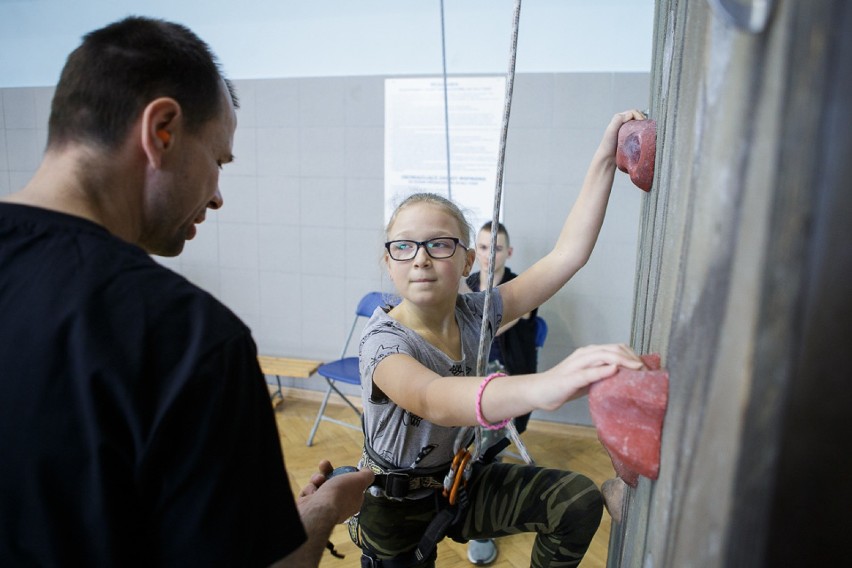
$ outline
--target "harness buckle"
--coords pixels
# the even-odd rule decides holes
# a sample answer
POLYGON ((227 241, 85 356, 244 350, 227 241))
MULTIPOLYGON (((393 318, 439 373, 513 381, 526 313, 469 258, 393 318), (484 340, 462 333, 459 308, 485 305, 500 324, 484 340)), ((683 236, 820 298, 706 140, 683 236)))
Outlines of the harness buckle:
POLYGON ((384 491, 390 497, 400 499, 408 495, 410 485, 409 476, 407 473, 397 472, 388 472, 386 475, 384 491))

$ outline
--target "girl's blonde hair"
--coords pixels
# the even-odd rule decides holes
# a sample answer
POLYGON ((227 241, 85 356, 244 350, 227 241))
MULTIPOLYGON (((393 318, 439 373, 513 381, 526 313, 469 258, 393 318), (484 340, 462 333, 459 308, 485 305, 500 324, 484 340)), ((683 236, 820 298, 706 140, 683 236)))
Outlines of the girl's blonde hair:
POLYGON ((433 193, 424 192, 412 194, 403 200, 396 208, 390 218, 386 228, 386 235, 390 234, 392 227, 396 220, 398 213, 404 208, 410 205, 423 203, 437 206, 441 208, 448 214, 454 218, 459 226, 460 233, 459 238, 461 242, 465 247, 469 247, 472 232, 472 228, 461 209, 452 201, 443 196, 433 193))

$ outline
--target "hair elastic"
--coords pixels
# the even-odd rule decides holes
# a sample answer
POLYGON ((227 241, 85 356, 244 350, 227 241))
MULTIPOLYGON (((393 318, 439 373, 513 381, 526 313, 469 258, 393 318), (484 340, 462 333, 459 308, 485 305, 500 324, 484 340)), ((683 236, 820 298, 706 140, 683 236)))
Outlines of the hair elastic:
POLYGON ((494 378, 506 376, 506 373, 496 372, 484 378, 479 388, 476 399, 475 410, 478 423, 483 427, 489 430, 498 430, 506 426, 512 418, 507 418, 500 422, 495 424, 491 424, 484 419, 481 406, 483 393, 485 388, 494 378))

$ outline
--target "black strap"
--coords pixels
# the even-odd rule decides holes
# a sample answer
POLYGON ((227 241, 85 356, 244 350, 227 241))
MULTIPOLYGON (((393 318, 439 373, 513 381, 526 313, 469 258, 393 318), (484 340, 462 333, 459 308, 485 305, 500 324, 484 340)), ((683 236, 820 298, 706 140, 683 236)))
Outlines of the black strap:
POLYGON ((437 545, 446 535, 449 528, 457 518, 456 509, 459 507, 454 507, 442 510, 436 515, 427 527, 415 551, 415 556, 420 561, 436 553, 437 545))

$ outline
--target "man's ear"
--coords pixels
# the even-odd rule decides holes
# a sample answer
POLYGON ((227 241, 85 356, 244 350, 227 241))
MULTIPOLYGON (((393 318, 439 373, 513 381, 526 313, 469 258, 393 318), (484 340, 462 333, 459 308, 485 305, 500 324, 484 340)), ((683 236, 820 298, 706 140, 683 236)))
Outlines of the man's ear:
POLYGON ((507 259, 511 257, 513 252, 513 247, 509 246, 507 248, 507 259))
POLYGON ((466 253, 465 266, 463 272, 463 276, 467 277, 471 273, 474 263, 476 259, 476 254, 474 250, 467 250, 466 253))
POLYGON ((156 169, 162 168, 163 156, 169 151, 178 140, 182 133, 182 112, 179 103, 171 97, 163 97, 152 100, 144 109, 141 118, 140 143, 150 166, 156 169))

